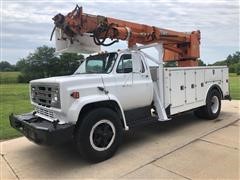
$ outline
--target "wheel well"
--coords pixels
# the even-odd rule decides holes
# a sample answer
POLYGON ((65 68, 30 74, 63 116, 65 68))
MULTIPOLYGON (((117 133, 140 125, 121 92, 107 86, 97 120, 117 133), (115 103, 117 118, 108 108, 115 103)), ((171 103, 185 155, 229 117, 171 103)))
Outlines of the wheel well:
POLYGON ((208 91, 208 95, 210 91, 211 93, 212 90, 216 90, 220 93, 221 97, 222 100, 223 98, 223 93, 221 89, 218 85, 214 84, 216 85, 212 85, 210 89, 208 91))
POLYGON ((78 128, 81 125, 82 121, 82 120, 87 114, 89 112, 94 109, 101 107, 104 107, 109 108, 115 112, 117 113, 117 114, 120 118, 122 125, 123 128, 124 126, 123 119, 120 107, 119 106, 116 101, 110 100, 106 101, 102 101, 98 102, 90 103, 84 106, 79 113, 78 120, 76 124, 78 128))

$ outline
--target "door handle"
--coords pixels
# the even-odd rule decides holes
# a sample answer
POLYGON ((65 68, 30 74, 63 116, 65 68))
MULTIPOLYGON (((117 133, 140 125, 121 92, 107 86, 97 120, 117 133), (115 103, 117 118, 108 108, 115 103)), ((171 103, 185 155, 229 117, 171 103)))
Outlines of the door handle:
POLYGON ((144 77, 148 78, 150 76, 148 75, 142 75, 142 77, 144 77))

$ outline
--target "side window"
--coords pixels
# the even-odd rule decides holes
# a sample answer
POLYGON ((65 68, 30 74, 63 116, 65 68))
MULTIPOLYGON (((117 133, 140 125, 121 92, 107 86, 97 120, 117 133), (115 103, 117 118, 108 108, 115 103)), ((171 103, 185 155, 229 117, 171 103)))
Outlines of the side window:
POLYGON ((86 67, 86 71, 90 73, 98 72, 102 72, 103 70, 103 60, 87 60, 86 67))
POLYGON ((139 53, 135 52, 132 53, 133 59, 132 57, 133 61, 133 72, 136 73, 144 73, 145 71, 145 66, 144 66, 142 57, 139 53))
POLYGON ((131 54, 126 54, 122 55, 118 64, 117 69, 117 73, 131 73, 133 68, 132 67, 132 58, 131 54))

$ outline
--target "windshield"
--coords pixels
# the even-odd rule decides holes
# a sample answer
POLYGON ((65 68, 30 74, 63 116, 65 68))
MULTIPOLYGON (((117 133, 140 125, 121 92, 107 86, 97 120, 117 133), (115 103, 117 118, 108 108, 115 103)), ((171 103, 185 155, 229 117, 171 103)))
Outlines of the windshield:
POLYGON ((81 64, 74 74, 80 74, 103 73, 110 73, 113 67, 117 57, 117 53, 103 53, 105 54, 100 54, 92 56, 87 57, 85 61, 81 64))

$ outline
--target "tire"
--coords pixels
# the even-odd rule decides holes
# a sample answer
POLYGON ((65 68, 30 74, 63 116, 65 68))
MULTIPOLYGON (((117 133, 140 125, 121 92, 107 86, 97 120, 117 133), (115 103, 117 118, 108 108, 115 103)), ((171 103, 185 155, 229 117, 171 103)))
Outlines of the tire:
POLYGON ((215 89, 213 89, 208 93, 206 101, 206 105, 202 107, 201 107, 194 111, 194 113, 197 117, 206 119, 211 120, 215 119, 219 116, 221 109, 221 95, 219 91, 215 89))
POLYGON ((75 136, 75 141, 78 149, 83 158, 89 161, 94 162, 100 162, 106 160, 114 155, 122 141, 123 130, 122 125, 119 118, 115 112, 110 109, 106 108, 98 108, 89 112, 83 119, 81 125, 77 129, 75 136))

